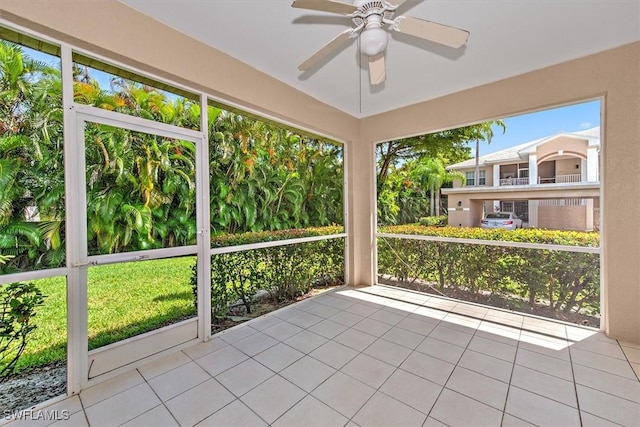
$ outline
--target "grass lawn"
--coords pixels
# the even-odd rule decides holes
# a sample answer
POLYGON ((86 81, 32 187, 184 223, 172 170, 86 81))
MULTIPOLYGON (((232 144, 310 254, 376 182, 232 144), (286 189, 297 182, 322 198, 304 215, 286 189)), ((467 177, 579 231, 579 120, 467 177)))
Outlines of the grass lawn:
MULTIPOLYGON (((195 256, 90 267, 88 279, 88 315, 89 349, 97 348, 196 315, 190 282, 191 270, 196 260, 195 256)), ((29 343, 18 364, 18 370, 66 360, 67 327, 66 322, 66 278, 58 277, 34 281, 46 297, 44 304, 39 308, 35 320, 38 327, 34 332, 29 343)))

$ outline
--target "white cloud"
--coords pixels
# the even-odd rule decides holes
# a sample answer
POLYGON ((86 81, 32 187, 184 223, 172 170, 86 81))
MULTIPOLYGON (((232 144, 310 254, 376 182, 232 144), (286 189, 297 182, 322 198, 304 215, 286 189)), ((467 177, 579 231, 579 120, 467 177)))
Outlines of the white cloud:
POLYGON ((584 123, 580 123, 579 127, 582 129, 587 129, 592 127, 592 124, 589 122, 582 122, 584 123))

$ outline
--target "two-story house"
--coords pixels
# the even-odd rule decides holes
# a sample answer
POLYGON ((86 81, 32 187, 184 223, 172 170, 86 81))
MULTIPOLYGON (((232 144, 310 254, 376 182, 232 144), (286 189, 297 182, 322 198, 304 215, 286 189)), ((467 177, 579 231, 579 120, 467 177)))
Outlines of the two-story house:
POLYGON ((479 157, 479 180, 475 183, 475 158, 452 165, 446 169, 462 172, 466 177, 466 183, 455 182, 453 188, 441 190, 448 198, 449 226, 478 226, 484 214, 493 211, 506 211, 513 212, 523 219, 524 226, 541 228, 589 231, 599 229, 600 161, 600 126, 582 132, 564 132, 479 157))

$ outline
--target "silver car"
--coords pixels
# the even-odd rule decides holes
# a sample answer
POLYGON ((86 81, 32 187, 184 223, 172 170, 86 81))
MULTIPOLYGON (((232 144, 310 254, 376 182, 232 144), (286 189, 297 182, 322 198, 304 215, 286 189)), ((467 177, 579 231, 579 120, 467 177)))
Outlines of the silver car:
POLYGON ((518 228, 522 228, 522 220, 516 215, 512 212, 493 212, 487 214, 481 222, 481 228, 491 229, 500 228, 510 230, 514 230, 518 228))

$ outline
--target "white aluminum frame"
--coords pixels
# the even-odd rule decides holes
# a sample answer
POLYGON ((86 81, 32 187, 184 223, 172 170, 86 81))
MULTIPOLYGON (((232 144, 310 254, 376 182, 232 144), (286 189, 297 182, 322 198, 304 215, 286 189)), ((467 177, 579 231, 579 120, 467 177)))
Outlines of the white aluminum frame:
MULTIPOLYGON (((0 284, 29 280, 67 276, 67 395, 77 394, 87 385, 88 363, 87 270, 90 265, 101 265, 191 255, 198 256, 198 340, 205 341, 210 339, 211 312, 210 307, 210 257, 214 250, 234 252, 242 247, 210 248, 209 166, 208 155, 209 148, 207 114, 201 114, 201 131, 196 131, 75 103, 73 93, 73 53, 75 52, 189 92, 199 96, 201 111, 206 112, 209 100, 285 126, 325 138, 341 145, 343 150, 343 221, 344 233, 330 235, 244 245, 253 248, 277 246, 338 238, 345 238, 344 262, 345 280, 348 284, 350 267, 348 253, 348 169, 347 158, 350 144, 337 138, 253 109, 166 79, 94 53, 77 46, 60 41, 7 21, 0 18, 0 25, 61 47, 62 93, 65 179, 66 229, 66 267, 30 271, 0 276, 0 284), (86 245, 86 197, 84 184, 85 176, 85 150, 78 150, 78 137, 84 138, 84 126, 85 122, 100 123, 140 132, 172 138, 190 140, 196 144, 196 219, 198 230, 198 240, 196 245, 116 254, 88 256, 86 245), (78 234, 78 224, 83 226, 78 234)), ((93 378, 89 384, 100 382, 100 378, 93 378)), ((105 374, 103 379, 108 379, 112 374, 105 374)), ((131 366, 136 366, 143 362, 138 361, 131 366)), ((94 355, 99 349, 90 351, 94 355)))

